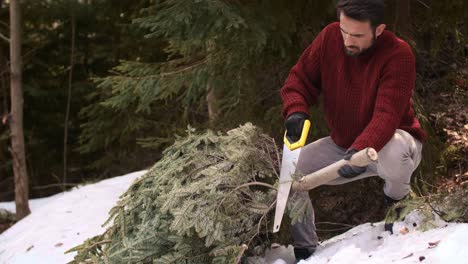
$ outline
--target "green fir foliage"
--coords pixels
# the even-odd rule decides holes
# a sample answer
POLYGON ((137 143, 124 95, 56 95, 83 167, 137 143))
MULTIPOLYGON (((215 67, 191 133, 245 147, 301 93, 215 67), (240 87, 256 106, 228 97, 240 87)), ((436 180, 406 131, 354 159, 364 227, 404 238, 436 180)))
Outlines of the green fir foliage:
POLYGON ((163 156, 146 174, 137 179, 121 197, 117 205, 111 209, 107 223, 113 222, 104 234, 97 236, 70 250, 79 252, 72 263, 90 262, 95 263, 237 263, 241 256, 251 254, 259 254, 270 243, 266 234, 271 227, 269 214, 274 205, 276 193, 274 186, 270 185, 276 178, 278 159, 277 149, 272 139, 262 133, 250 123, 219 135, 213 132, 199 133, 190 128, 186 137, 177 139, 175 143, 164 151, 163 156))
POLYGON ((291 65, 299 55, 303 48, 297 44, 298 31, 320 30, 319 26, 306 26, 299 19, 307 17, 308 21, 318 21, 326 15, 333 3, 309 4, 305 1, 299 1, 293 5, 284 1, 258 1, 242 2, 201 0, 197 1, 169 0, 171 1, 157 1, 142 9, 139 17, 133 20, 133 26, 146 33, 146 42, 153 43, 160 56, 143 56, 133 60, 125 60, 113 69, 110 76, 94 79, 98 87, 96 94, 90 105, 83 109, 82 116, 86 121, 80 139, 82 153, 88 153, 102 149, 103 142, 116 143, 117 139, 129 137, 123 130, 142 131, 137 124, 131 124, 149 118, 146 130, 152 130, 151 136, 161 139, 170 137, 174 131, 160 128, 159 124, 151 123, 155 116, 164 122, 177 120, 173 126, 185 127, 188 123, 201 127, 206 127, 209 120, 206 97, 209 90, 213 90, 215 97, 213 104, 218 110, 219 118, 214 123, 214 128, 232 128, 248 121, 261 125, 279 134, 281 121, 280 101, 278 91, 291 65), (114 127, 119 122, 116 117, 123 112, 127 115, 137 116, 141 118, 130 118, 122 125, 127 129, 101 129, 102 123, 106 123, 106 127, 114 127), (313 15, 314 7, 327 12, 313 15), (114 116, 114 122, 109 122, 109 116, 114 116), (105 138, 98 134, 108 134, 105 138), (259 112, 267 114, 259 116, 259 112), (161 116, 159 112, 169 116, 161 116))

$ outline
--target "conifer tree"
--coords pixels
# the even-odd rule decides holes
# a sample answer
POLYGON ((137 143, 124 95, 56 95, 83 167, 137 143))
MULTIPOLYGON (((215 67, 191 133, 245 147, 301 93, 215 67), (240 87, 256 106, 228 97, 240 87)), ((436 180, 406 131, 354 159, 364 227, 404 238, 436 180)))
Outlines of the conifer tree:
POLYGON ((134 181, 127 191, 123 194, 115 207, 111 209, 107 223, 112 223, 105 233, 90 239, 69 251, 79 251, 72 263, 195 263, 238 263, 241 258, 250 255, 261 254, 270 243, 268 233, 272 227, 270 213, 275 204, 276 192, 272 184, 277 176, 278 155, 276 146, 271 138, 261 133, 257 127, 247 124, 224 134, 216 134, 210 131, 201 134, 189 128, 187 137, 180 138, 171 146, 164 151, 164 156, 144 175, 134 181))
POLYGON ((158 1, 141 11, 140 16, 133 20, 133 24, 146 33, 144 37, 154 45, 154 52, 165 51, 160 56, 144 57, 137 61, 123 61, 113 69, 113 75, 96 79, 99 88, 94 94, 94 102, 83 109, 84 122, 80 150, 84 153, 89 153, 123 140, 126 146, 130 146, 133 133, 145 131, 142 138, 152 137, 161 142, 171 142, 173 133, 181 132, 179 128, 191 124, 197 127, 208 127, 226 130, 247 122, 255 122, 280 134, 281 115, 278 92, 291 64, 304 47, 298 44, 300 39, 299 32, 320 30, 320 24, 309 25, 304 22, 312 23, 328 15, 333 3, 325 2, 298 1, 293 3, 280 0, 270 1, 235 1, 209 0, 195 1, 171 0, 158 1))

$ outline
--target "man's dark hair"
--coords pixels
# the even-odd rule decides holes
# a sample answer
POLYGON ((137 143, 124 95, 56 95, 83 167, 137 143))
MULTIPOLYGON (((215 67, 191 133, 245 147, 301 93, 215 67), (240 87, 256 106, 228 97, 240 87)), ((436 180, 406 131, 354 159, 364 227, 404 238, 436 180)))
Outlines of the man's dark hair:
POLYGON ((360 21, 369 21, 372 27, 376 27, 381 24, 382 24, 384 19, 385 5, 383 0, 339 0, 336 6, 337 9, 338 19, 342 11, 347 17, 360 21))

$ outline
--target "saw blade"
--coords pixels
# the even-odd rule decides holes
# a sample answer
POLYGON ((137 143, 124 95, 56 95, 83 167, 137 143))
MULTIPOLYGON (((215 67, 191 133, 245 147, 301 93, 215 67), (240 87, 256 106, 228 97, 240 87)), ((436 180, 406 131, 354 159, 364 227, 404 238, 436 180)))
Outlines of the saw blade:
POLYGON ((291 175, 295 172, 298 159, 300 154, 301 148, 291 150, 284 144, 283 150, 283 154, 280 175, 277 197, 275 214, 273 232, 274 233, 279 231, 281 223, 286 207, 293 179, 291 175))

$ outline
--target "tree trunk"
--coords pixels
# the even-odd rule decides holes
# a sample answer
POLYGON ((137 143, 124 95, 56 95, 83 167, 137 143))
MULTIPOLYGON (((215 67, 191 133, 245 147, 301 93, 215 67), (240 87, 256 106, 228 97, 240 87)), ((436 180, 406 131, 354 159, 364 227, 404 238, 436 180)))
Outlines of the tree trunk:
POLYGON ((409 0, 399 0, 401 1, 396 1, 395 12, 395 19, 394 23, 395 27, 394 31, 397 31, 401 37, 410 42, 414 42, 412 32, 412 27, 410 21, 410 5, 411 1, 409 0))
MULTIPOLYGON (((1 96, 2 100, 1 101, 2 105, 0 108, 1 113, 0 114, 0 135, 5 131, 5 127, 9 112, 8 105, 8 98, 7 75, 9 71, 8 66, 6 62, 8 58, 4 58, 3 48, 0 45, 0 74, 1 96)), ((3 193, 7 191, 6 186, 7 185, 2 183, 5 182, 7 178, 7 173, 5 173, 5 164, 7 164, 7 154, 5 150, 7 150, 7 143, 3 141, 0 141, 0 193, 5 194, 3 193)), ((2 5, 2 0, 0 0, 0 8, 2 5)), ((0 199, 2 199, 1 195, 0 199)))
POLYGON ((28 187, 28 177, 26 168, 25 151, 23 127, 23 102, 22 79, 21 37, 21 13, 19 0, 10 0, 10 68, 11 79, 10 83, 11 91, 11 117, 9 122, 11 131, 11 142, 12 144, 11 151, 13 162, 13 169, 15 181, 15 191, 16 213, 18 221, 30 213, 28 201, 29 192, 28 187))
POLYGON ((68 92, 67 99, 66 112, 64 124, 64 133, 63 166, 63 173, 62 186, 62 190, 65 191, 67 182, 67 176, 68 166, 67 162, 68 146, 68 128, 70 112, 71 101, 72 93, 73 75, 75 51, 75 40, 76 22, 74 10, 74 1, 71 1, 70 4, 71 31, 71 44, 70 61, 68 81, 68 92))
MULTIPOLYGON (((7 62, 6 64, 7 59, 3 53, 3 50, 0 46, 0 83, 2 91, 2 106, 1 108, 2 114, 1 113, 2 119, 8 114, 8 98, 7 81, 8 67, 7 62)), ((2 1, 0 0, 0 6, 2 5, 2 1)))

